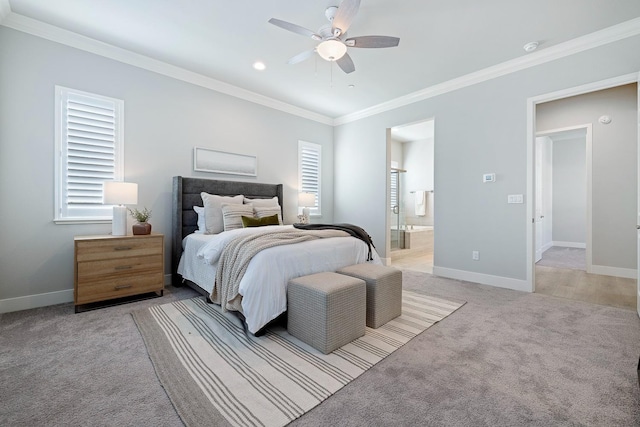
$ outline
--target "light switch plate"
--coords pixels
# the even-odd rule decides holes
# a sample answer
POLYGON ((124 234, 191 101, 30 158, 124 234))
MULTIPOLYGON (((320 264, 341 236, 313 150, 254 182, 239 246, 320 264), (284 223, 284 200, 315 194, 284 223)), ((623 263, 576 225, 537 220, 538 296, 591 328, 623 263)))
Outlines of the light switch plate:
POLYGON ((523 195, 521 194, 517 194, 513 195, 508 195, 508 203, 511 204, 522 204, 523 202, 523 195))
POLYGON ((487 174, 483 174, 483 183, 491 182, 495 182, 496 177, 495 174, 496 173, 485 173, 487 174))

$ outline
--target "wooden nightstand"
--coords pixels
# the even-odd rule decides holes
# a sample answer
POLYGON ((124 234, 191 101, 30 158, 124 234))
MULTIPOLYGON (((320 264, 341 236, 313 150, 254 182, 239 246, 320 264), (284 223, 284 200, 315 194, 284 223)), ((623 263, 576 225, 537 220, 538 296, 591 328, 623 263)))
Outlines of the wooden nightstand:
POLYGON ((78 236, 74 238, 74 301, 76 314, 81 305, 146 293, 155 292, 162 296, 164 288, 164 236, 160 234, 115 236, 108 235, 86 236, 78 236))

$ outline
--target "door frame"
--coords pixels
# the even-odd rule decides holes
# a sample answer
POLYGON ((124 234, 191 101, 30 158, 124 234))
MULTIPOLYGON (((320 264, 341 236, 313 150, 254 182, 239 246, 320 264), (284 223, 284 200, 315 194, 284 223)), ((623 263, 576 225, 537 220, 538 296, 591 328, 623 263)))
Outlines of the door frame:
MULTIPOLYGON (((386 258, 382 260, 385 265, 391 265, 391 237, 390 233, 391 229, 391 216, 389 209, 391 197, 390 192, 391 153, 391 145, 393 140, 392 135, 392 128, 409 126, 431 121, 434 127, 433 132, 433 158, 434 168, 433 172, 434 178, 434 207, 435 203, 436 169, 437 169, 436 156, 436 117, 433 116, 411 122, 394 125, 385 129, 386 133, 386 191, 385 214, 385 225, 386 229, 385 236, 385 242, 386 258)), ((433 221, 434 229, 434 243, 433 247, 434 261, 435 268, 435 258, 436 250, 435 237, 436 215, 434 208, 434 217, 433 221)))
MULTIPOLYGON (((535 182, 534 169, 535 163, 536 113, 536 105, 542 103, 620 86, 633 83, 639 83, 640 73, 636 72, 575 87, 569 88, 532 97, 527 99, 527 133, 526 137, 527 153, 527 169, 526 173, 527 194, 531 196, 526 198, 526 217, 527 221, 526 234, 526 252, 527 264, 526 281, 530 292, 535 292, 535 190, 535 182)), ((640 296, 640 282, 638 292, 640 296)), ((640 315, 640 304, 638 310, 640 315)))
MULTIPOLYGON (((592 158, 593 153, 592 136, 592 123, 585 124, 553 129, 541 132, 536 132, 536 137, 550 137, 555 134, 565 132, 585 129, 586 157, 586 248, 586 273, 592 273, 592 209, 592 194, 593 184, 592 169, 593 165, 592 158)), ((535 153, 535 140, 534 143, 534 175, 535 173, 535 164, 536 160, 535 153)), ((531 201, 534 203, 534 214, 536 209, 535 199, 531 201)), ((534 239, 535 237, 535 223, 533 223, 534 239)), ((534 192, 537 191, 534 181, 534 192)), ((534 265, 535 263, 535 253, 534 255, 534 265)))

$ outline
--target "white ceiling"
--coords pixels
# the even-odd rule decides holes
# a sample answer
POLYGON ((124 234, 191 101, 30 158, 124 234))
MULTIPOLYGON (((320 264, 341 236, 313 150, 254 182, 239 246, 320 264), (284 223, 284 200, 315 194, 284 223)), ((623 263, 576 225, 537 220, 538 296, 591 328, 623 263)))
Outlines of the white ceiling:
POLYGON ((348 49, 357 70, 348 76, 335 66, 319 58, 288 66, 285 62, 295 54, 314 48, 316 41, 281 29, 266 22, 272 17, 291 22, 315 31, 328 22, 324 15, 325 7, 338 4, 340 0, 300 1, 296 0, 57 0, 0 0, 0 12, 10 10, 3 23, 26 17, 183 68, 210 78, 331 118, 338 118, 498 64, 524 57, 523 44, 537 40, 541 45, 534 54, 585 35, 640 17, 640 0, 404 0, 398 1, 362 0, 359 12, 349 30, 349 36, 384 35, 400 37, 399 47, 384 49, 348 49), (254 70, 251 65, 259 59, 268 67, 262 72, 254 70))

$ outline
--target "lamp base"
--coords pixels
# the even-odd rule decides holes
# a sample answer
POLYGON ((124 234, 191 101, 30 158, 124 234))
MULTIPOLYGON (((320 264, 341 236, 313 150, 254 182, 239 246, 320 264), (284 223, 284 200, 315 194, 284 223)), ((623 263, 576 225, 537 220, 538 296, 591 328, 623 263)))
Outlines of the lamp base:
POLYGON ((308 224, 310 223, 310 219, 309 217, 310 213, 310 209, 308 207, 304 207, 302 210, 303 222, 304 224, 308 224))
POLYGON ((127 221, 127 211, 126 207, 122 205, 118 205, 113 207, 112 232, 112 236, 123 236, 127 235, 127 229, 126 231, 127 221))

